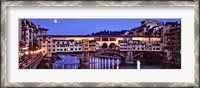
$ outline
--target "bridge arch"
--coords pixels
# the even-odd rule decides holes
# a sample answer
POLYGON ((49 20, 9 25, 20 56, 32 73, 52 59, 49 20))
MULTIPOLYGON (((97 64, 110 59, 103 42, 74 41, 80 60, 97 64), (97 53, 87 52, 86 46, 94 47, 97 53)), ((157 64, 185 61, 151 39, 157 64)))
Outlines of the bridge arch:
POLYGON ((156 52, 139 52, 134 55, 133 56, 133 61, 134 63, 139 60, 140 61, 152 63, 156 63, 154 64, 158 63, 162 63, 163 59, 163 57, 162 53, 156 52))
POLYGON ((111 49, 115 49, 116 48, 116 44, 114 43, 110 43, 109 48, 111 49))
POLYGON ((106 52, 97 53, 95 56, 101 55, 108 56, 116 56, 121 57, 118 59, 120 59, 122 64, 124 64, 126 60, 125 56, 120 54, 116 52, 108 52, 104 51, 106 52))
POLYGON ((101 47, 104 49, 107 49, 108 48, 108 44, 107 43, 103 43, 101 47))

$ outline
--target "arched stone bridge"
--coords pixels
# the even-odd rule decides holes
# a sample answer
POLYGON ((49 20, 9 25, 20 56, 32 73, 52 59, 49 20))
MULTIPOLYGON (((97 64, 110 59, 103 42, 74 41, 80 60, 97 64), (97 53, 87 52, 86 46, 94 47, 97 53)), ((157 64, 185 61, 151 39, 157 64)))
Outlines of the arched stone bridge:
POLYGON ((110 58, 117 59, 121 60, 122 63, 126 63, 125 62, 126 57, 124 55, 117 53, 119 52, 109 51, 105 51, 101 52, 95 53, 97 54, 93 57, 107 58, 110 58))
POLYGON ((141 52, 140 50, 140 52, 136 51, 134 52, 130 52, 133 54, 127 55, 126 53, 127 53, 129 52, 124 53, 124 54, 122 53, 117 52, 113 51, 100 51, 102 52, 97 52, 95 55, 95 57, 98 57, 107 58, 105 57, 110 58, 116 58, 120 59, 122 63, 130 62, 134 62, 138 60, 147 62, 148 60, 149 62, 152 61, 150 62, 155 61, 162 61, 163 55, 161 52, 149 52, 145 51, 141 52), (132 60, 127 60, 130 59, 132 60))
MULTIPOLYGON (((71 54, 75 55, 81 58, 81 61, 86 62, 90 61, 89 60, 89 58, 93 57, 106 58, 104 59, 108 58, 106 59, 110 58, 117 59, 121 60, 122 65, 124 63, 130 62, 133 63, 138 60, 143 61, 159 61, 157 62, 161 61, 162 57, 163 57, 162 52, 156 52, 140 51, 135 51, 121 52, 114 50, 100 50, 102 51, 92 52, 84 52, 76 53, 72 53, 71 54), (161 58, 159 59, 155 59, 157 58, 161 58), (155 56, 156 58, 154 58, 155 56)), ((70 56, 70 53, 69 53, 65 53, 65 54, 69 54, 70 56)))

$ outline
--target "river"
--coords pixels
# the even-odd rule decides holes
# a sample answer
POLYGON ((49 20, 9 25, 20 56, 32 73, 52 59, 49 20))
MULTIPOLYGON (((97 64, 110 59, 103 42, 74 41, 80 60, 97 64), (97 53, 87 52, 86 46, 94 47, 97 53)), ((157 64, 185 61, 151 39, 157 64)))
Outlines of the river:
POLYGON ((180 68, 174 65, 165 63, 166 64, 143 64, 142 62, 138 61, 137 63, 131 64, 121 64, 121 61, 118 59, 102 59, 94 58, 90 58, 88 63, 83 63, 81 64, 80 58, 79 58, 75 56, 59 55, 59 58, 60 56, 62 60, 55 61, 55 63, 53 63, 53 68, 56 69, 180 69, 180 68))

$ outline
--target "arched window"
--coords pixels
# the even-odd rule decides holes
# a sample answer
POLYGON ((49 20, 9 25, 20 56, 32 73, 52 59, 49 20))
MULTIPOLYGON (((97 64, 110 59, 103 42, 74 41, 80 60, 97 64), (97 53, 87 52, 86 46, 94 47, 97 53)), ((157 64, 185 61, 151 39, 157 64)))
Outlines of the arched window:
POLYGON ((109 48, 108 47, 107 43, 103 43, 102 46, 102 48, 107 49, 105 48, 109 48))

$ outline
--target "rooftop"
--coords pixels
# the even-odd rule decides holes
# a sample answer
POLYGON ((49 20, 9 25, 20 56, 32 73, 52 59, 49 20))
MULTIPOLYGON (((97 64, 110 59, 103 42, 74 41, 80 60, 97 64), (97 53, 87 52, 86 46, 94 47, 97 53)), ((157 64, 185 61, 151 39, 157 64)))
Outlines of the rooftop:
POLYGON ((45 28, 41 28, 41 27, 37 29, 41 30, 45 30, 47 31, 49 30, 45 28))

